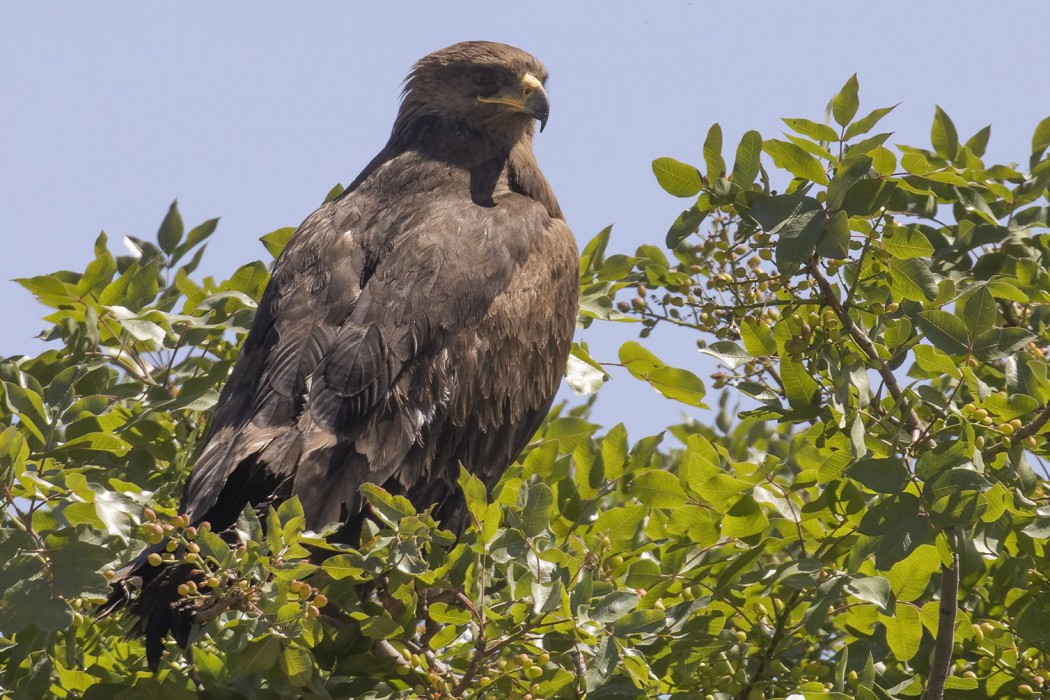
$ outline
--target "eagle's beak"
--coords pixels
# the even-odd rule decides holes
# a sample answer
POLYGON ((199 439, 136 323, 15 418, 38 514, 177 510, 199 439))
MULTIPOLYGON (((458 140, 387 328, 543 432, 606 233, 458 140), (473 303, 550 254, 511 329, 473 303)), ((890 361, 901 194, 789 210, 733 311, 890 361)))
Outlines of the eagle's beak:
POLYGON ((540 132, 543 131, 549 115, 549 100, 541 82, 530 74, 526 74, 522 81, 523 111, 540 122, 540 132))
POLYGON ((478 101, 488 103, 502 104, 540 121, 540 131, 543 131, 549 115, 549 100, 541 82, 531 74, 526 74, 521 81, 522 91, 520 98, 504 97, 477 97, 478 101))

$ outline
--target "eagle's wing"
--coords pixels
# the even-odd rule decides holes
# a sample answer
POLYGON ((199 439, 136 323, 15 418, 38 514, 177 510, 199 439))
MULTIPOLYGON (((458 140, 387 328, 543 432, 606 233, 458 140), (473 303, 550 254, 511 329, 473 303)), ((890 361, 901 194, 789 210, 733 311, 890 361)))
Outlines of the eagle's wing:
POLYGON ((388 202, 384 209, 366 194, 354 194, 322 207, 304 222, 280 257, 238 361, 222 393, 209 437, 188 481, 181 509, 195 521, 210 520, 217 525, 232 523, 246 503, 266 502, 276 494, 289 494, 298 469, 309 463, 309 487, 319 502, 311 519, 315 525, 344 517, 348 491, 365 481, 385 482, 419 434, 421 418, 435 407, 414 405, 415 397, 399 395, 395 385, 408 366, 436 360, 452 336, 474 328, 552 223, 542 206, 524 197, 509 194, 494 208, 479 207, 466 199, 429 192, 426 207, 388 202))

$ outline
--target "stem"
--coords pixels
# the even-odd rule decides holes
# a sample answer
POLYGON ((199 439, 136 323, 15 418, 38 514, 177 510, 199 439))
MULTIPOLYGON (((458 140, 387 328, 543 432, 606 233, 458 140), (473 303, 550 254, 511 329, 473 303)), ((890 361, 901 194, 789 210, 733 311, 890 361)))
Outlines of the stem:
MULTIPOLYGON (((1018 429, 1011 437, 1013 441, 1019 441, 1036 434, 1050 419, 1050 403, 1048 403, 1032 421, 1018 429)), ((982 456, 986 461, 994 457, 1005 450, 1001 442, 988 447, 982 451, 982 456)))
POLYGON ((892 397, 905 413, 905 423, 913 440, 923 432, 923 425, 914 409, 908 406, 902 389, 887 362, 880 357, 873 343, 866 333, 856 324, 838 298, 832 286, 819 267, 814 258, 807 265, 808 271, 820 289, 826 304, 831 307, 846 330, 871 361, 876 364, 876 368, 892 397))
POLYGON ((737 696, 737 700, 747 700, 754 685, 762 679, 767 667, 771 664, 779 644, 786 630, 786 625, 790 618, 791 611, 801 595, 801 590, 796 590, 788 600, 777 616, 774 632, 765 650, 759 659, 758 667, 747 683, 737 696))
POLYGON ((950 672, 954 642, 954 633, 958 608, 959 568, 959 560, 957 550, 957 539, 954 527, 945 531, 952 549, 952 565, 942 568, 941 591, 937 634, 929 678, 923 700, 942 700, 947 678, 950 672))

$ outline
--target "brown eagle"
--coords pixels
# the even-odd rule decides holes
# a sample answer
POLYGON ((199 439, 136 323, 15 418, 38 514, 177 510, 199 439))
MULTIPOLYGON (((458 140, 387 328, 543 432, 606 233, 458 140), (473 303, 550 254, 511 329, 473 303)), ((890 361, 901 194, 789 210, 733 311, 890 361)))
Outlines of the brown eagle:
MULTIPOLYGON (((528 442, 552 404, 568 355, 577 309, 578 261, 576 243, 532 150, 536 120, 542 130, 549 112, 545 66, 523 50, 497 43, 464 41, 420 59, 406 79, 401 106, 387 144, 338 198, 321 206, 302 223, 278 259, 239 358, 223 390, 201 454, 186 485, 180 508, 194 524, 207 521, 217 530, 231 526, 243 508, 298 496, 311 529, 336 521, 356 532, 363 517, 359 486, 368 481, 407 498, 419 509, 430 507, 443 526, 460 533, 466 524, 462 496, 456 484, 460 463, 491 487, 528 442)), ((126 596, 129 586, 144 589, 131 608, 140 615, 150 663, 155 668, 168 630, 185 639, 189 622, 182 619, 161 571, 140 558, 117 573, 115 596, 126 596)))

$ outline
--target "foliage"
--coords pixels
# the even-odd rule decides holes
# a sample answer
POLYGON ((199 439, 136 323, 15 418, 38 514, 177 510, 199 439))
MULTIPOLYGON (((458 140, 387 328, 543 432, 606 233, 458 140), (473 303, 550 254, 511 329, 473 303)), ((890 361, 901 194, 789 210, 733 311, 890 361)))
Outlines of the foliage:
MULTIPOLYGON (((1027 168, 983 164, 988 128, 962 144, 947 114, 936 110, 931 149, 887 146, 888 133, 870 134, 889 108, 859 118, 855 77, 830 103, 826 123, 789 118, 783 139, 745 133, 729 170, 717 124, 706 135, 702 169, 664 157, 653 171, 668 193, 692 200, 660 245, 608 255, 608 229, 586 245, 581 261, 581 320, 639 321, 643 338, 668 325, 724 366, 711 380, 722 392, 712 424, 690 422, 632 442, 621 424, 605 430, 589 421, 589 404, 558 408, 492 493, 465 472, 460 481, 474 525, 457 541, 405 500, 368 485, 363 491, 378 517, 353 549, 304 530, 301 506, 294 499, 259 515, 247 509, 232 533, 216 534, 177 515, 178 497, 209 415, 269 276, 265 262, 250 262, 225 281, 193 278, 215 220, 186 231, 174 204, 153 241, 128 238, 129 255, 113 256, 103 233, 85 270, 18 280, 52 310, 44 337, 55 345, 37 357, 8 358, 0 366, 0 470, 6 503, 0 535, 0 684, 6 696, 28 698, 522 697, 908 698, 945 684, 950 698, 1022 697, 1041 693, 1050 643, 1048 480, 1033 468, 1045 454, 1050 391, 1047 368, 1049 119, 1038 126, 1027 168), (182 591, 202 621, 188 655, 170 645, 158 675, 147 672, 141 641, 125 637, 128 616, 94 614, 109 588, 104 573, 166 536, 174 543, 161 558, 191 562, 203 575, 182 591)), ((617 365, 671 399, 703 407, 705 383, 632 340, 619 350, 617 365)), ((608 375, 583 344, 574 347, 567 374, 574 389, 593 394, 608 375)), ((278 255, 292 230, 282 229, 262 237, 268 252, 278 255)))

